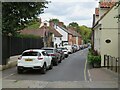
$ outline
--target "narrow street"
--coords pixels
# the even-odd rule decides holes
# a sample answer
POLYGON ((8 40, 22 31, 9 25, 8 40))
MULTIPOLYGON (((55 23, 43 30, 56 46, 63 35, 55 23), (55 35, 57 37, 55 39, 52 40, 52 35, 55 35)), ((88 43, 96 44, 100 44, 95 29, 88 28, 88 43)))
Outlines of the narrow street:
MULTIPOLYGON (((84 49, 72 54, 70 54, 70 56, 62 61, 58 66, 54 66, 52 70, 46 71, 48 72, 44 75, 40 74, 39 71, 30 71, 26 72, 23 74, 17 74, 17 72, 16 67, 3 71, 2 76, 2 87, 5 88, 99 88, 103 87, 104 88, 108 87, 115 88, 117 87, 115 80, 111 80, 107 81, 108 79, 99 81, 100 76, 96 79, 93 74, 92 79, 96 80, 94 81, 92 81, 90 75, 88 74, 90 74, 89 70, 90 70, 86 62, 88 49, 84 49)), ((107 71, 104 71, 102 70, 103 74, 107 71)), ((94 72, 94 69, 90 71, 94 72)), ((110 78, 112 77, 108 77, 106 78, 110 78)), ((103 77, 106 75, 101 76, 103 77)), ((99 69, 98 70, 101 72, 99 69)), ((100 74, 102 75, 102 73, 100 74)), ((97 72, 97 69, 96 70, 97 72)), ((98 73, 99 75, 99 72, 98 73)))
POLYGON ((4 79, 13 80, 33 80, 48 81, 85 81, 85 79, 87 75, 84 75, 85 73, 84 74, 85 70, 85 65, 87 52, 87 48, 86 50, 80 51, 77 52, 72 54, 67 58, 62 61, 63 62, 58 65, 59 66, 54 66, 52 70, 46 71, 48 72, 44 75, 40 74, 39 71, 35 70, 37 71, 28 71, 23 74, 17 74, 16 67, 8 70, 3 71, 3 77, 4 79))

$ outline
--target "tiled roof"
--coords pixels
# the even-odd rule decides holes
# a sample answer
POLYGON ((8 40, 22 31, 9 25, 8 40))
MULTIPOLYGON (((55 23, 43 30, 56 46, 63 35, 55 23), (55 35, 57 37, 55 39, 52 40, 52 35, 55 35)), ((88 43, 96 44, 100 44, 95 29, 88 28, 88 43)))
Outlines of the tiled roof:
POLYGON ((98 25, 101 20, 106 16, 115 5, 115 3, 107 12, 103 14, 100 18, 95 24, 92 28, 93 28, 97 25, 98 25))
POLYGON ((73 34, 65 28, 57 24, 56 24, 58 27, 62 29, 69 34, 73 34))
POLYGON ((111 8, 114 4, 115 6, 115 2, 109 2, 111 1, 106 2, 102 1, 103 2, 100 2, 99 6, 100 4, 100 8, 111 8))
POLYGON ((98 16, 99 16, 99 8, 95 8, 95 15, 98 16))
POLYGON ((49 27, 49 32, 54 33, 55 37, 62 37, 62 36, 58 31, 51 27, 49 27))
POLYGON ((81 35, 74 30, 73 30, 70 28, 68 28, 68 31, 72 33, 73 36, 76 36, 81 37, 81 35))
POLYGON ((20 31, 21 34, 26 34, 38 36, 44 37, 45 35, 45 31, 47 35, 49 32, 54 34, 56 38, 57 37, 62 37, 62 35, 53 28, 49 27, 45 27, 43 26, 39 29, 34 30, 36 29, 30 30, 25 29, 20 31))

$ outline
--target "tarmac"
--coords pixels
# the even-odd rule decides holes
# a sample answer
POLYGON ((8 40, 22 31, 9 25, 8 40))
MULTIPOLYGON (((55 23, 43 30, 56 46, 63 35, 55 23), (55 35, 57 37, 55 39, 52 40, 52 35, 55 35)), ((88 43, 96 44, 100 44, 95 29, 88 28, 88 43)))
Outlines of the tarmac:
MULTIPOLYGON (((89 81, 84 82, 80 83, 82 82, 73 82, 75 83, 69 82, 64 82, 64 85, 62 81, 62 83, 62 84, 58 84, 61 83, 61 82, 43 82, 37 81, 39 82, 34 81, 24 81, 28 83, 33 83, 33 82, 37 85, 36 86, 34 85, 29 87, 30 84, 24 86, 24 82, 21 81, 24 87, 23 88, 29 88, 27 87, 32 88, 46 88, 44 87, 48 88, 53 87, 53 84, 55 83, 56 84, 54 88, 58 88, 61 87, 60 88, 64 86, 67 88, 69 87, 73 87, 72 86, 80 88, 81 87, 83 88, 84 86, 86 89, 86 86, 83 85, 86 85, 86 83, 88 88, 99 88, 103 87, 104 88, 109 88, 107 87, 112 88, 118 88, 119 84, 118 86, 118 73, 112 71, 105 68, 100 67, 102 68, 90 68, 88 69, 89 81), (43 87, 37 87, 39 86, 41 85, 39 84, 43 84, 43 87), (61 86, 59 85, 63 85, 61 86), (81 84, 82 86, 80 86, 81 84), (76 85, 73 85, 74 84, 76 85)), ((17 64, 17 58, 20 56, 12 56, 14 57, 10 57, 10 58, 7 65, 0 66, 0 70, 3 71, 3 70, 11 68, 16 66, 17 64)), ((16 81, 9 81, 10 83, 8 84, 16 83, 16 81)))

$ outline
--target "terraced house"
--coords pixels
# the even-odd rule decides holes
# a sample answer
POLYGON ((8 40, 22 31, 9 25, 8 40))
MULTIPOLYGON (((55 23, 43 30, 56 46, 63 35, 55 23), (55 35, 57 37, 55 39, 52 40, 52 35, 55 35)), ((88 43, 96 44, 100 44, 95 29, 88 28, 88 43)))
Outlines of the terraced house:
POLYGON ((57 24, 53 22, 50 22, 50 26, 52 27, 59 32, 62 36, 61 41, 62 39, 62 45, 66 44, 75 45, 73 44, 81 45, 82 43, 82 38, 80 34, 76 32, 77 31, 72 28, 66 28, 64 27, 64 23, 62 22, 60 22, 57 24))
MULTIPOLYGON (((94 20, 92 29, 93 29, 93 38, 94 50, 96 50, 101 56, 101 66, 104 66, 105 62, 104 61, 104 57, 105 59, 104 55, 111 55, 109 56, 117 58, 118 56, 118 20, 119 19, 115 18, 118 14, 118 7, 117 9, 115 5, 116 1, 110 0, 112 1, 108 0, 110 1, 106 0, 101 0, 99 3, 99 7, 95 9, 95 14, 93 15, 94 20)), ((115 63, 112 64, 116 65, 115 63)), ((114 60, 113 62, 115 62, 114 60)))

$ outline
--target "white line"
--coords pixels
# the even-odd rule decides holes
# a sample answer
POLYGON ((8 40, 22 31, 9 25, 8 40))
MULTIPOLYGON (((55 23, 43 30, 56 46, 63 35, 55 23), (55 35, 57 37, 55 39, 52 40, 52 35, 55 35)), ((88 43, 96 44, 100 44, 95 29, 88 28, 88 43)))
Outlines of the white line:
POLYGON ((91 77, 89 69, 88 71, 89 81, 92 82, 92 78, 91 77))
POLYGON ((87 60, 86 58, 86 60, 84 70, 84 77, 85 81, 87 81, 86 72, 87 60))

